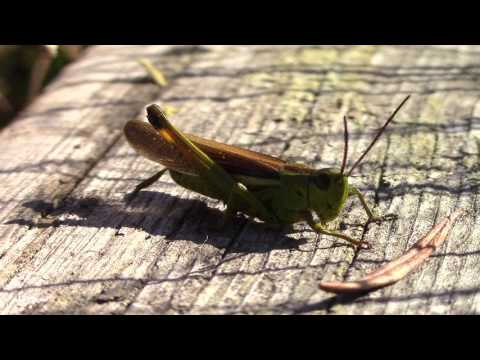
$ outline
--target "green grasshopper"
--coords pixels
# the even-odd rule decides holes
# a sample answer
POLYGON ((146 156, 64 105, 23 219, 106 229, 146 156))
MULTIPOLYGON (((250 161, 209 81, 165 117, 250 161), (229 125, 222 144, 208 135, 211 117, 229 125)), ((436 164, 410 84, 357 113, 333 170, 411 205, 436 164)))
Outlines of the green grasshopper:
POLYGON ((354 245, 368 247, 368 242, 354 239, 337 231, 327 228, 327 223, 337 218, 343 208, 348 197, 357 196, 368 216, 368 222, 378 222, 393 216, 378 217, 374 215, 360 191, 354 186, 349 185, 348 178, 377 141, 385 129, 409 98, 409 96, 402 101, 379 131, 373 141, 349 170, 345 172, 348 150, 348 133, 346 116, 344 119, 345 145, 341 169, 327 168, 316 170, 301 164, 290 163, 275 157, 206 139, 190 134, 183 134, 171 124, 159 106, 154 104, 147 107, 147 116, 149 123, 137 120, 128 122, 124 128, 125 136, 132 147, 140 154, 150 160, 162 164, 165 168, 150 178, 140 183, 134 190, 133 195, 155 182, 168 170, 173 180, 180 186, 212 198, 221 200, 227 205, 224 222, 238 212, 242 212, 253 218, 258 218, 266 223, 274 225, 289 225, 305 220, 314 231, 346 240, 354 245))

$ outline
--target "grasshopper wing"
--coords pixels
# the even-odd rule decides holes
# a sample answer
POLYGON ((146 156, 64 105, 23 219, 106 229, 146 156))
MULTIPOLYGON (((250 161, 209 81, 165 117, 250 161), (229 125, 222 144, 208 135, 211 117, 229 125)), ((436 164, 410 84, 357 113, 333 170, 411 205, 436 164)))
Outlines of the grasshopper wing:
MULTIPOLYGON (((272 179, 278 178, 279 171, 287 170, 291 172, 305 173, 312 171, 308 167, 297 164, 290 164, 283 160, 272 156, 206 139, 186 133, 185 137, 212 160, 222 167, 225 171, 234 176, 236 175, 272 179)), ((127 123, 124 130, 127 140, 141 155, 170 169, 190 175, 198 175, 191 163, 185 156, 180 153, 177 145, 172 141, 172 135, 166 130, 159 132, 148 123, 136 120, 127 123)))

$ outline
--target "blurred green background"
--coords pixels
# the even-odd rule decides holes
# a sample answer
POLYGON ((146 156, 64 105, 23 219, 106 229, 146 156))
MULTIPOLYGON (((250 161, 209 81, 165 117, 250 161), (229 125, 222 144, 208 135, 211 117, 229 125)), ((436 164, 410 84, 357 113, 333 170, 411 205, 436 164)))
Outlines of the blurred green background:
POLYGON ((15 116, 20 111, 37 97, 45 86, 61 71, 64 66, 71 62, 76 60, 87 46, 85 45, 0 45, 0 128, 5 127, 15 116))

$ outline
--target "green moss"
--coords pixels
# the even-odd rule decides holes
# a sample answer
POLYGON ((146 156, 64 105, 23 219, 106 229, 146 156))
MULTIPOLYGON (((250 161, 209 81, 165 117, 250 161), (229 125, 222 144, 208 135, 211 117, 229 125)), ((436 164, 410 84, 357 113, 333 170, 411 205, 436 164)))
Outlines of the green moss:
POLYGON ((420 117, 421 117, 422 121, 431 123, 435 123, 440 122, 443 116, 443 112, 445 109, 444 103, 445 99, 445 96, 439 93, 437 94, 433 94, 429 96, 426 100, 423 110, 420 117))
POLYGON ((307 48, 302 50, 300 54, 296 55, 295 58, 296 63, 301 63, 316 64, 324 66, 335 64, 338 60, 339 54, 339 50, 335 48, 330 48, 317 47, 313 48, 307 48))
POLYGON ((369 64, 376 51, 376 46, 333 47, 313 46, 308 48, 287 50, 275 60, 275 65, 266 71, 261 71, 247 75, 245 79, 257 90, 283 91, 282 95, 276 98, 274 108, 270 114, 272 119, 294 120, 300 122, 310 119, 312 109, 319 96, 324 96, 323 100, 331 104, 331 109, 324 109, 336 116, 340 111, 363 113, 369 110, 362 92, 369 92, 369 86, 355 70, 359 66, 369 64), (336 107, 331 95, 343 101, 342 110, 336 107))

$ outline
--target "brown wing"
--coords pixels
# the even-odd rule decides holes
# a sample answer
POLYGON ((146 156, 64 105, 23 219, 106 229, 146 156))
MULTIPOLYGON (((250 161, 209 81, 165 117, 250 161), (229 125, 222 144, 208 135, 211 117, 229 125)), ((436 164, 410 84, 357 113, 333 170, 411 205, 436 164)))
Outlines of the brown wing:
MULTIPOLYGON (((296 164, 290 164, 278 158, 260 153, 206 139, 190 134, 185 134, 195 145, 229 173, 233 175, 242 175, 266 178, 274 178, 278 177, 278 172, 287 169, 292 172, 296 172, 303 173, 312 171, 307 167, 296 164)), ((173 170, 189 174, 196 174, 191 165, 184 158, 172 142, 168 141, 149 124, 145 122, 135 120, 129 122, 125 125, 124 132, 128 141, 140 154, 149 159, 165 166, 173 170)))
POLYGON ((161 164, 170 169, 189 174, 196 175, 192 167, 179 151, 173 142, 168 141, 163 137, 148 123, 136 120, 127 122, 124 128, 124 133, 130 145, 140 154, 150 160, 161 164))
POLYGON ((310 173, 313 169, 301 164, 292 164, 276 157, 226 144, 217 142, 212 140, 208 140, 191 134, 187 134, 188 138, 214 161, 230 173, 240 175, 263 177, 278 177, 278 172, 287 170, 296 173, 310 173))
POLYGON ((208 140, 191 134, 186 134, 189 139, 199 148, 218 164, 224 168, 228 172, 232 174, 263 177, 271 178, 278 177, 278 172, 282 170, 286 164, 286 162, 278 158, 253 151, 248 150, 238 147, 217 142, 212 140, 208 140))

